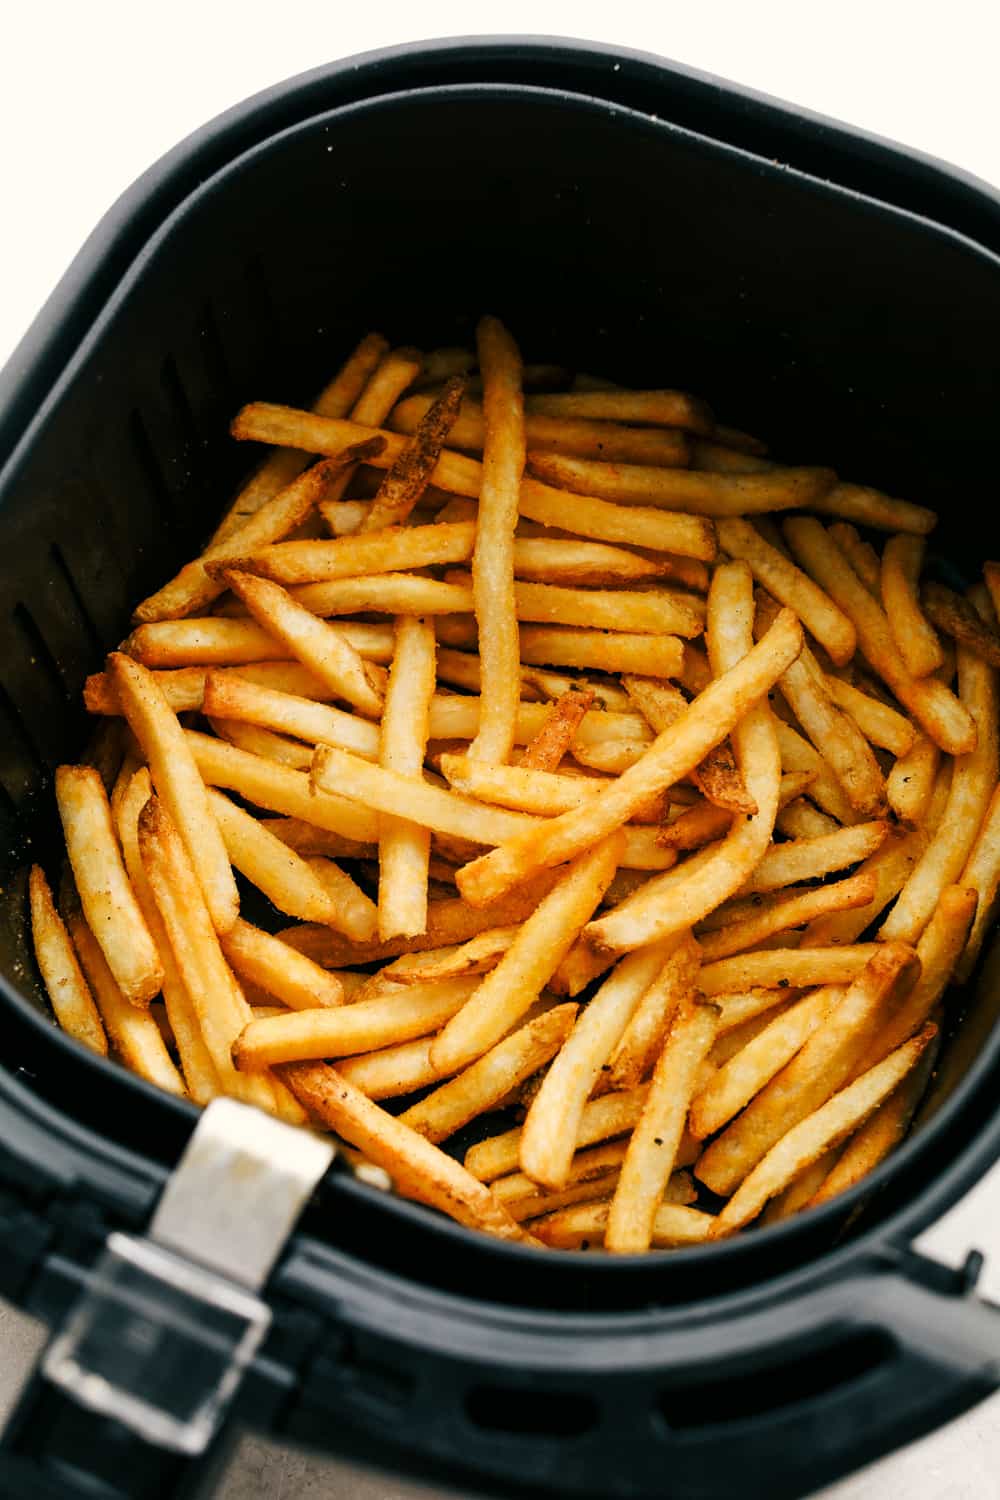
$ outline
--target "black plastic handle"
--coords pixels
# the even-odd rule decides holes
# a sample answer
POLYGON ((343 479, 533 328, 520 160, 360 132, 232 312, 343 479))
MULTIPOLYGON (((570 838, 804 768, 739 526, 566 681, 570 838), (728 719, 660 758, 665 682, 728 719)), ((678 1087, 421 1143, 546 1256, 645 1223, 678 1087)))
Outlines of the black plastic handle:
POLYGON ((967 1278, 912 1255, 888 1255, 861 1265, 856 1275, 785 1303, 760 1307, 754 1313, 644 1332, 638 1341, 580 1323, 576 1333, 480 1328, 475 1346, 437 1313, 427 1324, 397 1314, 395 1337, 368 1317, 372 1309, 342 1307, 348 1326, 341 1349, 323 1356, 284 1426, 287 1435, 378 1466, 392 1465, 419 1477, 501 1495, 573 1496, 581 1500, 728 1500, 735 1493, 785 1500, 802 1497, 948 1421, 1000 1385, 1000 1311, 972 1295, 967 1278))

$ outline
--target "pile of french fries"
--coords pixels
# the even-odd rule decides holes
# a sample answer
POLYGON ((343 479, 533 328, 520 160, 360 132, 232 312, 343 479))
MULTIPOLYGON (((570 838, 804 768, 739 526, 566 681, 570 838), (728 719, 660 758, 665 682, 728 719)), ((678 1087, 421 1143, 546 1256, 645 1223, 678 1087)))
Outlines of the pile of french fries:
POLYGON ((480 1231, 527 1244, 628 1253, 702 1243, 821 1204, 863 1179, 905 1135, 934 1068, 947 986, 968 979, 989 929, 1000 879, 998 703, 1000 563, 963 596, 920 576, 934 513, 813 468, 778 466, 755 439, 717 424, 705 403, 673 390, 634 391, 548 366, 526 366, 504 325, 483 317, 473 350, 414 351, 366 336, 308 411, 253 403, 235 417, 233 437, 271 447, 200 555, 135 610, 135 630, 85 687, 86 708, 101 721, 85 763, 59 768, 54 785, 67 848, 56 900, 40 867, 30 873, 35 954, 57 1019, 81 1043, 200 1105, 226 1093, 300 1126, 334 1132, 374 1177, 480 1231), (453 1139, 475 1120, 479 1136, 458 1161, 453 1139), (274 921, 247 921, 251 886, 274 921))

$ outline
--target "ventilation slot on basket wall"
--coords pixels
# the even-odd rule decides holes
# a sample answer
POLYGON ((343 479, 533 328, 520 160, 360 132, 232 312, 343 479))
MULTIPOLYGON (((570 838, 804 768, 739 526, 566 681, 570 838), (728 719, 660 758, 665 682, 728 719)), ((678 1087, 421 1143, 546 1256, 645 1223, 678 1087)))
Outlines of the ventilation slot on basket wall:
POLYGON ((39 790, 47 777, 49 770, 22 716, 4 688, 0 684, 0 784, 14 805, 19 805, 31 795, 39 790))
POLYGON ((797 1354, 794 1349, 783 1356, 780 1364, 755 1370, 753 1374, 728 1378, 722 1385, 715 1376, 704 1382, 689 1379, 663 1393, 658 1404, 661 1417, 674 1430, 730 1425, 754 1421, 765 1413, 809 1402, 831 1391, 846 1389, 892 1359, 897 1351, 893 1339, 883 1332, 863 1331, 841 1343, 797 1354))
POLYGON ((153 446, 143 419, 136 409, 129 416, 128 431, 137 462, 146 484, 147 492, 154 501, 164 521, 173 529, 178 523, 177 509, 172 491, 167 484, 156 458, 153 446))
POLYGON ((82 594, 58 542, 52 542, 50 553, 55 568, 76 608, 83 632, 87 635, 92 652, 99 657, 104 653, 104 643, 101 633, 87 603, 82 594))
POLYGON ((550 1436, 554 1438, 579 1437, 596 1426, 599 1419, 599 1409, 596 1401, 588 1395, 576 1392, 507 1388, 489 1385, 479 1385, 470 1389, 465 1398, 465 1414, 470 1423, 480 1429, 513 1435, 550 1436))

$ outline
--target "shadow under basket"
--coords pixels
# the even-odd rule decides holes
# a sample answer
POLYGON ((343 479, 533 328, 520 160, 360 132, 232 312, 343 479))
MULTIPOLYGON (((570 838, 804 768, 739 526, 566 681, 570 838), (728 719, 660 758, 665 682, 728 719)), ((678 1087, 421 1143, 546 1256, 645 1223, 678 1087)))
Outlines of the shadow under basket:
MULTIPOLYGON (((0 1075, 0 1292, 55 1325, 76 1299, 110 1230, 139 1234, 195 1123, 195 1110, 78 1048, 54 1028, 39 986, 26 923, 26 866, 56 854, 51 771, 80 753, 87 734, 80 686, 127 629, 130 608, 198 547, 253 456, 226 436, 230 417, 248 399, 303 404, 368 327, 417 345, 467 342, 482 310, 502 316, 531 360, 552 360, 629 384, 690 388, 789 462, 817 462, 940 511, 934 547, 945 567, 970 577, 1000 545, 1000 525, 982 498, 994 472, 1000 305, 1000 209, 990 190, 911 155, 651 59, 578 45, 538 42, 428 44, 316 71, 239 106, 152 168, 97 230, 0 380, 0 1005, 4 1042, 0 1075)), ((333 1170, 315 1196, 267 1287, 274 1323, 233 1400, 232 1417, 347 1456, 480 1492, 605 1497, 799 1496, 947 1419, 995 1388, 1000 1320, 973 1292, 975 1263, 955 1274, 912 1253, 909 1243, 984 1173, 1000 1152, 1000 971, 995 953, 949 1009, 955 1025, 917 1130, 864 1187, 810 1215, 707 1248, 629 1258, 548 1255, 486 1239, 333 1170)), ((221 1445, 194 1461, 161 1454, 106 1417, 87 1425, 36 1375, 0 1454, 6 1495, 71 1495, 98 1435, 108 1442, 102 1497, 203 1494, 221 1445)))

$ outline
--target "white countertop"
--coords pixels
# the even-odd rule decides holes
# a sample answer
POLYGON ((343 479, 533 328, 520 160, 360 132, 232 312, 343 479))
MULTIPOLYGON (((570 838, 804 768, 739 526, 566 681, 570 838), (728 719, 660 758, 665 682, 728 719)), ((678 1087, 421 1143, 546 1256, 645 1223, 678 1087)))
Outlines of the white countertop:
MULTIPOLYGON (((0 361, 2 365, 96 220, 137 175, 191 130, 252 92, 322 62, 402 41, 467 34, 542 34, 586 38, 654 52, 896 139, 1000 183, 1000 122, 996 78, 1000 9, 992 0, 954 0, 944 9, 903 0, 845 0, 823 8, 798 0, 702 0, 685 6, 670 0, 502 0, 424 0, 421 5, 351 5, 335 0, 281 0, 279 7, 254 0, 175 0, 161 7, 97 0, 80 5, 39 0, 5 15, 5 74, 0 103, 4 188, 3 275, 0 279, 0 361)), ((1000 1402, 998 1396, 940 1432, 825 1492, 821 1500, 996 1500, 1000 1495, 1000 1402)), ((247 1439, 223 1484, 217 1500, 416 1500, 428 1490, 247 1439)), ((1000 1168, 924 1240, 927 1251, 957 1263, 973 1244, 988 1254, 1000 1235, 1000 1168)), ((9 1406, 41 1342, 39 1326, 0 1305, 0 1418, 9 1406)), ((988 1267, 982 1289, 1000 1302, 1000 1267, 988 1267)))

